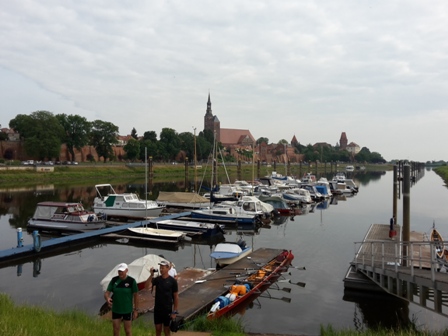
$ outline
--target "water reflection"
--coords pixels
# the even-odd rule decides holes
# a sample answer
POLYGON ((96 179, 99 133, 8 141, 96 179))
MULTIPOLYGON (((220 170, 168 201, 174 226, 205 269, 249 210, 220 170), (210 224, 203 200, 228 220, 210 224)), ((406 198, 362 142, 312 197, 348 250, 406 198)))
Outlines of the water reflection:
MULTIPOLYGON (((343 288, 342 281, 349 263, 353 257, 353 242, 362 240, 370 224, 390 218, 392 184, 391 172, 354 172, 351 176, 361 188, 355 197, 337 196, 314 205, 306 205, 296 209, 294 216, 278 217, 258 228, 234 227, 226 228, 226 233, 216 240, 197 240, 178 245, 150 244, 112 239, 103 239, 81 246, 72 247, 42 256, 39 267, 36 257, 0 267, 0 291, 7 293, 18 303, 44 304, 57 310, 76 307, 92 314, 97 314, 97 309, 104 302, 100 287, 96 286, 108 271, 119 262, 129 262, 145 254, 162 254, 175 261, 177 267, 215 267, 209 255, 212 249, 220 240, 235 241, 242 237, 255 249, 263 247, 276 248, 288 247, 296 252, 295 264, 306 267, 306 271, 291 271, 290 280, 307 282, 306 288, 293 287, 290 293, 282 290, 269 289, 270 297, 258 297, 244 313, 244 323, 248 325, 248 332, 295 334, 299 331, 305 334, 318 334, 322 323, 326 323, 325 316, 330 316, 330 324, 360 330, 382 326, 395 328, 401 325, 409 325, 409 317, 414 313, 406 301, 393 299, 389 295, 379 300, 377 294, 373 297, 346 292, 342 295, 343 288), (266 325, 265 321, 272 316, 277 316, 275 325, 266 325), (83 284, 88 283, 87 289, 79 280, 79 274, 83 274, 83 284), (283 296, 292 300, 287 304, 281 300, 283 296)), ((16 246, 16 228, 26 226, 27 220, 34 212, 36 204, 43 201, 81 201, 86 208, 91 208, 96 192, 94 186, 54 186, 0 191, 0 249, 16 246)), ((156 199, 160 191, 184 191, 185 187, 183 179, 175 182, 152 183, 145 196, 145 181, 114 184, 115 190, 135 192, 142 198, 156 199)), ((436 208, 442 209, 446 201, 437 189, 432 200, 424 196, 427 192, 411 195, 417 199, 418 207, 413 207, 421 223, 432 222, 436 208)), ((440 177, 429 181, 429 189, 434 192, 434 185, 440 186, 440 177)), ((437 222, 448 222, 446 212, 440 212, 437 222)), ((429 324, 435 318, 433 313, 429 318, 418 322, 429 324)), ((333 174, 327 174, 327 178, 331 179, 333 174)), ((426 177, 421 183, 427 183, 426 177)))

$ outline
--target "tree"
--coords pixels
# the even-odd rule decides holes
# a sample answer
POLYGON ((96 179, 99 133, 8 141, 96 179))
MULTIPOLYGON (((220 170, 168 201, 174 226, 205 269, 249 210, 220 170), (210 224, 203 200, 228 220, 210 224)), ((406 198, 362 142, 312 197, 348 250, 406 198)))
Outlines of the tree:
POLYGON ((51 112, 45 111, 37 111, 27 115, 19 115, 10 121, 9 126, 19 132, 24 141, 24 147, 27 154, 31 156, 42 160, 46 158, 51 159, 59 156, 63 137, 64 135, 64 130, 56 117, 51 112))
POLYGON ((279 140, 278 144, 288 144, 288 141, 284 139, 280 139, 282 140, 279 140))
POLYGON ((143 140, 149 140, 155 142, 157 142, 157 135, 155 131, 146 131, 143 136, 143 140))
POLYGON ((135 128, 133 128, 131 132, 132 139, 133 138, 136 140, 138 140, 138 137, 137 132, 135 128))
POLYGON ((160 139, 159 143, 162 157, 165 160, 173 160, 180 151, 180 141, 179 137, 177 133, 174 129, 168 128, 163 128, 160 134, 160 139))
POLYGON ((64 136, 62 140, 66 145, 68 150, 71 155, 71 160, 74 161, 75 159, 75 155, 74 151, 75 147, 79 152, 85 146, 89 143, 89 137, 91 129, 91 123, 87 121, 87 119, 83 117, 78 115, 73 115, 59 114, 55 116, 64 129, 64 136))
POLYGON ((269 144, 269 139, 265 137, 260 137, 257 141, 256 139, 256 144, 259 145, 264 142, 264 143, 269 144))
POLYGON ((184 132, 179 134, 180 145, 180 149, 184 151, 186 155, 190 160, 194 160, 194 156, 195 150, 194 146, 195 146, 194 134, 190 132, 184 132))
POLYGON ((123 148, 126 153, 127 159, 134 161, 135 159, 139 157, 140 153, 140 142, 133 138, 131 138, 123 148))
POLYGON ((113 157, 112 145, 119 143, 117 137, 119 128, 112 123, 99 120, 95 120, 92 124, 91 137, 91 145, 95 147, 96 150, 99 157, 103 157, 105 163, 108 158, 113 157))

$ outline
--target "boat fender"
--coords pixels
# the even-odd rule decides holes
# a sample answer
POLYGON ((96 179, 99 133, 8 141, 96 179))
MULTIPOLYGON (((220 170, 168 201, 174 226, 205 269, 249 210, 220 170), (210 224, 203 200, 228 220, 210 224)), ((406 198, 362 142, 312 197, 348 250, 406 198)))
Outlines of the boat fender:
POLYGON ((36 230, 32 232, 33 238, 33 244, 35 252, 40 252, 41 248, 41 238, 39 232, 36 230))

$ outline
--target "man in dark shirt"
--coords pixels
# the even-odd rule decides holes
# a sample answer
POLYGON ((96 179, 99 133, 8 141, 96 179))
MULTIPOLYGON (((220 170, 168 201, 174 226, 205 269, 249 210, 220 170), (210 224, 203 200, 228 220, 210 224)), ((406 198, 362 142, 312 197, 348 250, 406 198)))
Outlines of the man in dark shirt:
POLYGON ((154 278, 154 268, 151 267, 150 271, 150 275, 145 284, 145 288, 148 289, 155 285, 155 297, 154 318, 154 322, 156 330, 156 336, 162 336, 162 329, 163 329, 165 336, 171 335, 170 330, 170 321, 175 319, 178 313, 177 311, 178 307, 178 285, 176 280, 168 274, 170 267, 170 263, 166 261, 162 261, 158 264, 160 267, 160 276, 154 278))

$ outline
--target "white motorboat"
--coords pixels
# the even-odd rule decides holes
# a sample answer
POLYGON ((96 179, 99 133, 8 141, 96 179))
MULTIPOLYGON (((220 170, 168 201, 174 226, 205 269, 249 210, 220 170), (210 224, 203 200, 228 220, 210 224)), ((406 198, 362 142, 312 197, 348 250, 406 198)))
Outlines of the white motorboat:
POLYGON ((112 217, 136 219, 140 219, 150 217, 158 217, 163 209, 165 207, 157 205, 157 202, 150 200, 142 200, 134 193, 125 193, 117 194, 110 184, 99 184, 95 186, 97 193, 97 198, 95 196, 93 208, 95 212, 104 213, 108 217, 112 217))
POLYGON ((354 166, 350 165, 346 166, 346 171, 349 172, 353 172, 355 170, 354 166))
POLYGON ((210 255, 213 259, 214 258, 219 268, 233 263, 245 257, 252 252, 252 247, 246 245, 245 241, 240 241, 236 243, 226 242, 217 244, 214 250, 210 255))
POLYGON ((93 212, 85 210, 81 203, 59 202, 40 202, 37 205, 34 215, 28 222, 28 227, 49 230, 78 231, 95 230, 105 227, 105 220, 93 212))
POLYGON ((180 241, 184 239, 186 235, 186 233, 184 232, 171 230, 161 229, 146 227, 139 227, 135 228, 128 228, 129 231, 138 236, 161 239, 166 240, 180 241))

